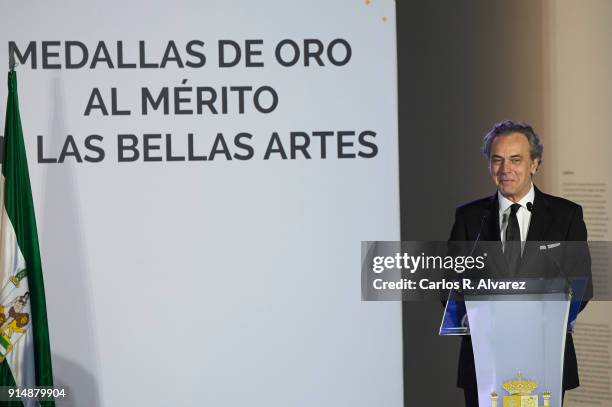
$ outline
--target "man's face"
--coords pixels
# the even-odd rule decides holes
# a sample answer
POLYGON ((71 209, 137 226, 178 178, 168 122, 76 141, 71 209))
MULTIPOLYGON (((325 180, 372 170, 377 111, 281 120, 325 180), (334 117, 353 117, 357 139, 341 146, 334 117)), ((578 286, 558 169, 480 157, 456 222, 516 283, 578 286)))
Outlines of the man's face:
POLYGON ((489 169, 492 177, 498 189, 505 197, 514 202, 518 201, 528 193, 531 183, 531 176, 536 172, 538 165, 538 161, 531 158, 529 142, 526 136, 520 133, 511 133, 496 137, 491 146, 491 151, 489 169))

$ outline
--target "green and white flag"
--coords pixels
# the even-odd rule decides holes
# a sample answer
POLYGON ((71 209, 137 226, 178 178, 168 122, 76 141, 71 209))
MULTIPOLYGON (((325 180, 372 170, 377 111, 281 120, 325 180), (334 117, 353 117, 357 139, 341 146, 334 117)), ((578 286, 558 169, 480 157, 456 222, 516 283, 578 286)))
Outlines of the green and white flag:
MULTIPOLYGON (((5 126, 3 159, 0 186, 1 217, 0 224, 0 386, 15 386, 29 388, 40 386, 52 386, 53 381, 44 288, 36 224, 27 160, 19 111, 16 72, 12 69, 8 76, 8 97, 5 126)), ((0 402, 0 405, 39 405, 35 400, 22 399, 16 402, 0 402)), ((55 405, 51 400, 39 403, 46 406, 55 405)))

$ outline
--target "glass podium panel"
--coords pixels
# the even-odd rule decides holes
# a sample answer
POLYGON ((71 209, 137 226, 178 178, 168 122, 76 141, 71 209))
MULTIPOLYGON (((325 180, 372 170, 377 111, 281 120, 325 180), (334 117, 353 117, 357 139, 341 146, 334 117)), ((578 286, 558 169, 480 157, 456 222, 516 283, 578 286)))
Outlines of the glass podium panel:
MULTIPOLYGON (((439 332, 439 336, 466 335, 470 335, 469 324, 465 303, 463 298, 463 294, 455 290, 450 290, 444 311, 439 332)), ((565 286, 571 287, 571 299, 567 329, 569 333, 573 333, 575 323, 579 312, 582 306, 584 296, 588 286, 588 278, 574 278, 566 282, 565 286)), ((552 292, 558 292, 561 290, 552 288, 545 291, 552 292)), ((511 301, 516 301, 515 296, 511 301)), ((558 287, 558 283, 554 286, 558 287)), ((473 292, 470 294, 478 294, 473 292)))

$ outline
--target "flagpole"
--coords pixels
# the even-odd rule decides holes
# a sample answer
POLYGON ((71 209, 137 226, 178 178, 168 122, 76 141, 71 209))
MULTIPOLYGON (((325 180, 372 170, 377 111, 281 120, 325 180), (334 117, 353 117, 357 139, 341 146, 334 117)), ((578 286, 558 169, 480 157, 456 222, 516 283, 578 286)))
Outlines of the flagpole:
POLYGON ((11 48, 9 52, 9 69, 11 72, 14 71, 16 65, 15 54, 15 49, 13 48, 11 48))

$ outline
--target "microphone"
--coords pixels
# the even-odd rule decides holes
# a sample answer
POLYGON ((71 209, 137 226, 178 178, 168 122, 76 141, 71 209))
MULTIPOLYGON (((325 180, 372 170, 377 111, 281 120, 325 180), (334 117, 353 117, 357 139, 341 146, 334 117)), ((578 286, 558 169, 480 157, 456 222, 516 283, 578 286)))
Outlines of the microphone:
POLYGON ((529 201, 526 205, 527 210, 531 212, 533 211, 533 204, 530 202, 529 201))
POLYGON ((481 215, 481 220, 479 230, 477 236, 475 240, 472 248, 469 254, 470 258, 472 256, 480 239, 484 223, 488 217, 490 213, 490 211, 487 212, 481 215))
MULTIPOLYGON (((482 214, 481 216, 481 220, 479 230, 477 236, 475 240, 468 256, 472 257, 479 241, 480 240, 482 231, 484 224, 490 213, 490 211, 486 211, 488 212, 482 214)), ((460 288, 456 291, 461 295, 463 295, 464 290, 462 286, 460 286, 460 288)), ((464 321, 462 319, 462 325, 464 325, 464 321)), ((465 321, 467 324, 469 327, 469 322, 465 321)))

